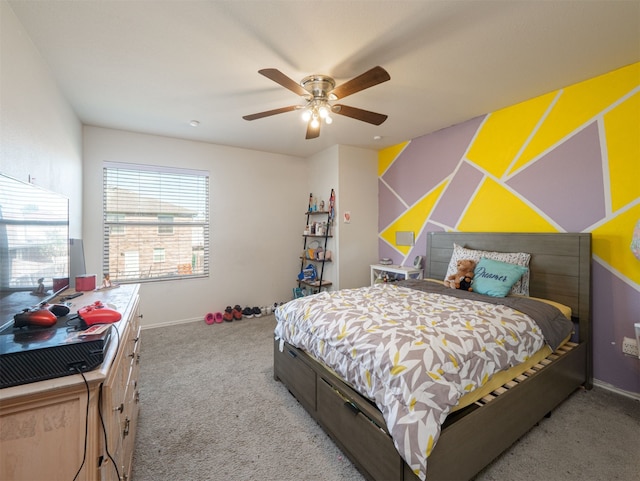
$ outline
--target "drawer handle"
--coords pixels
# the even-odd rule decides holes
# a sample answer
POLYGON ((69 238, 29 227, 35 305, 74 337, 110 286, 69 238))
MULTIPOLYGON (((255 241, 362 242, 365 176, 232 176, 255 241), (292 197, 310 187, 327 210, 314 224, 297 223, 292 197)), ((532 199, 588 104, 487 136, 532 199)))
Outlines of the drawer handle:
POLYGON ((297 353, 293 352, 295 351, 287 350, 288 354, 293 358, 297 358, 297 353))
POLYGON ((123 432, 123 438, 127 436, 129 434, 130 426, 130 419, 127 417, 125 421, 125 426, 123 432))
POLYGON ((351 401, 346 401, 344 404, 345 408, 346 407, 355 415, 359 414, 361 412, 357 405, 351 401))

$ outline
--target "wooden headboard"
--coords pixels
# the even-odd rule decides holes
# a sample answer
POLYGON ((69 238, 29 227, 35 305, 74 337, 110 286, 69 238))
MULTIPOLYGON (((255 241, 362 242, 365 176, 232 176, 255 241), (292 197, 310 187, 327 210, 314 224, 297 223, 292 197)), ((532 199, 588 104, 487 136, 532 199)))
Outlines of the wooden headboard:
POLYGON ((472 249, 505 252, 523 252, 531 254, 530 268, 530 296, 548 299, 570 306, 579 326, 579 341, 588 343, 588 366, 591 366, 591 240, 591 233, 496 233, 430 232, 427 238, 426 267, 425 278, 444 279, 453 250, 453 243, 472 249))

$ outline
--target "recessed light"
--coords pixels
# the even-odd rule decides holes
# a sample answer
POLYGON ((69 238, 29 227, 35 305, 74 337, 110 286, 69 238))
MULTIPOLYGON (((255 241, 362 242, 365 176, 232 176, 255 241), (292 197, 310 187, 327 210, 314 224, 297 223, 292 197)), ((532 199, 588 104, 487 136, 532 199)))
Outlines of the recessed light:
POLYGON ((191 125, 193 127, 198 127, 200 124, 200 122, 196 120, 191 120, 193 121, 190 121, 189 125, 191 125))
POLYGON ((374 136, 373 139, 377 141, 382 139, 382 136, 378 135, 374 136))

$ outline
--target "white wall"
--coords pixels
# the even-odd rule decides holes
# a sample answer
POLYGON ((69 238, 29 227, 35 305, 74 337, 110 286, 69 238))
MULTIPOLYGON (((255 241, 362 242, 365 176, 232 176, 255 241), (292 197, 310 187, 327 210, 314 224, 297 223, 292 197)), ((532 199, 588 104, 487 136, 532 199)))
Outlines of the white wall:
MULTIPOLYGON (((300 232, 304 227, 306 219, 304 215, 307 205, 309 193, 313 193, 318 198, 318 202, 323 199, 325 203, 325 209, 328 210, 331 188, 338 192, 338 146, 333 146, 313 156, 308 159, 308 180, 307 201, 302 205, 298 213, 300 232)), ((332 251, 333 258, 332 262, 325 263, 323 279, 332 282, 331 290, 335 290, 340 288, 340 282, 337 266, 339 261, 340 253, 337 244, 339 235, 337 223, 333 229, 332 238, 328 240, 327 249, 332 251)), ((301 252, 303 245, 303 238, 299 236, 299 243, 298 251, 301 252)), ((335 208, 337 213, 339 207, 340 199, 338 195, 335 208)), ((316 220, 323 222, 326 218, 316 220)))
POLYGON ((304 221, 302 217, 308 198, 307 163, 304 159, 205 143, 87 126, 84 130, 84 242, 87 272, 102 276, 102 161, 111 161, 208 170, 210 174, 210 278, 146 283, 141 286, 141 304, 144 315, 143 325, 154 325, 200 319, 208 312, 222 311, 227 305, 264 306, 291 299, 299 264, 300 240, 304 221))
POLYGON ((378 258, 377 224, 378 220, 378 196, 377 187, 378 183, 377 174, 378 163, 377 152, 365 149, 347 146, 339 146, 339 182, 340 204, 339 215, 336 221, 339 225, 339 249, 340 257, 339 270, 340 288, 347 288, 361 287, 370 284, 370 264, 376 263, 378 258), (342 214, 346 211, 350 211, 351 223, 344 223, 342 214))
POLYGON ((204 279, 143 284, 140 292, 145 326, 200 319, 207 313, 222 310, 228 305, 265 305, 290 299, 300 265, 301 237, 309 192, 318 193, 327 203, 331 188, 337 189, 336 237, 333 249, 337 261, 343 255, 340 272, 337 262, 330 264, 328 273, 337 289, 343 277, 347 287, 367 284, 370 257, 367 246, 371 241, 377 250, 377 202, 368 202, 371 195, 377 197, 376 152, 335 146, 309 159, 304 159, 203 143, 94 127, 83 127, 58 87, 48 68, 7 3, 0 0, 0 172, 24 181, 35 178, 33 183, 70 197, 70 237, 84 239, 87 272, 102 276, 101 254, 102 250, 102 162, 106 160, 210 170, 211 176, 211 277, 204 279), (341 239, 342 205, 352 211, 355 220, 344 233, 345 252, 335 247, 341 239), (369 180, 371 164, 374 178, 369 180))
POLYGON ((46 65, 7 3, 2 0, 0 9, 0 172, 25 182, 31 181, 35 184, 66 196, 70 201, 70 234, 74 239, 82 236, 82 125, 58 88, 46 65))
POLYGON ((332 147, 315 155, 309 159, 309 191, 318 195, 327 202, 332 188, 336 191, 336 214, 332 238, 329 242, 329 247, 333 252, 333 262, 325 264, 325 274, 324 278, 333 282, 331 290, 364 286, 370 283, 370 264, 375 263, 378 255, 377 232, 378 211, 377 178, 377 151, 342 145, 332 147), (344 211, 350 211, 352 221, 348 224, 343 222, 344 211))

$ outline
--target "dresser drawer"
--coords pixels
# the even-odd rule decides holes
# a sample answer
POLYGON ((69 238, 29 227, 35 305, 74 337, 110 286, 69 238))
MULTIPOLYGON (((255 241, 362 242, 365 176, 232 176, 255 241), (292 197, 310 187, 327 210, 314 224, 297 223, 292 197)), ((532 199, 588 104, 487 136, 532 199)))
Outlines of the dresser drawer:
POLYGON ((279 351, 279 341, 275 341, 274 348, 274 370, 275 376, 281 380, 288 387, 290 391, 298 400, 302 404, 313 412, 316 408, 316 373, 311 367, 302 360, 295 348, 285 344, 283 352, 279 351))
POLYGON ((368 473, 369 477, 376 480, 402 479, 403 463, 402 459, 395 448, 389 435, 385 432, 336 389, 321 377, 318 377, 317 388, 318 419, 325 427, 328 432, 348 447, 353 462, 362 470, 368 473))

